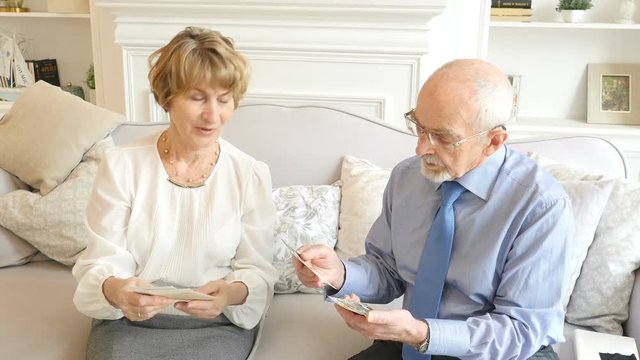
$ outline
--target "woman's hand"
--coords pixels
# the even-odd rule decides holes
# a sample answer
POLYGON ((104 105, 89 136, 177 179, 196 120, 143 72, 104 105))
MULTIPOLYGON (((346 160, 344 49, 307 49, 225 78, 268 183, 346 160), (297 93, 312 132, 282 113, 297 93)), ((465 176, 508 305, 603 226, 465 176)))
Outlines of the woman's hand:
POLYGON ((103 282, 102 290, 105 297, 111 305, 123 311, 124 316, 133 321, 141 321, 149 319, 171 304, 174 300, 161 296, 144 295, 129 290, 129 286, 141 286, 148 285, 142 280, 135 277, 124 279, 114 277, 110 277, 103 282))
POLYGON ((248 288, 243 282, 233 282, 229 283, 224 280, 216 280, 209 282, 195 291, 197 291, 212 296, 213 300, 193 300, 186 302, 181 301, 174 304, 175 308, 184 312, 194 317, 204 319, 212 319, 220 315, 227 306, 232 305, 238 305, 244 303, 248 294, 248 288))

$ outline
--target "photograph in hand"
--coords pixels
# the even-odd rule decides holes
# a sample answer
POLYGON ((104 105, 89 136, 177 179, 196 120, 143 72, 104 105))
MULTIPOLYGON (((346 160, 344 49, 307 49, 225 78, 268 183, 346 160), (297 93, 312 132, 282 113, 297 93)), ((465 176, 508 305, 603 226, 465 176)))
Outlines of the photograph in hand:
POLYGON ((339 298, 331 296, 326 296, 328 298, 339 306, 350 311, 360 315, 367 316, 368 312, 373 309, 368 305, 357 301, 348 300, 343 298, 339 298))
POLYGON ((289 244, 283 239, 281 237, 281 240, 290 253, 294 256, 305 266, 309 269, 325 284, 336 290, 339 290, 328 281, 315 269, 313 267, 309 262, 302 259, 299 255, 294 247, 289 244))
POLYGON ((212 296, 198 292, 190 288, 176 288, 172 286, 152 286, 144 287, 130 286, 129 288, 130 290, 140 294, 149 295, 163 296, 172 299, 181 301, 196 300, 211 300, 215 299, 212 296))

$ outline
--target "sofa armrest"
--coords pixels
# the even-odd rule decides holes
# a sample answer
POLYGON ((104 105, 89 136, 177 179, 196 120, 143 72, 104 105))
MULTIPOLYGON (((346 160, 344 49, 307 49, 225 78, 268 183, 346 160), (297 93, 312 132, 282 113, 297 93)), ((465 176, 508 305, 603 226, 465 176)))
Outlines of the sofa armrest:
POLYGON ((640 270, 635 271, 635 280, 630 299, 629 310, 629 319, 625 322, 624 327, 624 334, 631 337, 635 338, 637 344, 640 344, 640 270))

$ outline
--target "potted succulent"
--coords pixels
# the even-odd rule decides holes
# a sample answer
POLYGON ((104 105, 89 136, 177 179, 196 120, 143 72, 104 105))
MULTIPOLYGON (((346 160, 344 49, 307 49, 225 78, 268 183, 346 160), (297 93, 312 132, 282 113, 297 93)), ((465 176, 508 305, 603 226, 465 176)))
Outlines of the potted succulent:
POLYGON ((573 23, 582 22, 583 20, 585 11, 593 7, 592 0, 560 0, 556 9, 560 13, 562 17, 565 22, 573 23))

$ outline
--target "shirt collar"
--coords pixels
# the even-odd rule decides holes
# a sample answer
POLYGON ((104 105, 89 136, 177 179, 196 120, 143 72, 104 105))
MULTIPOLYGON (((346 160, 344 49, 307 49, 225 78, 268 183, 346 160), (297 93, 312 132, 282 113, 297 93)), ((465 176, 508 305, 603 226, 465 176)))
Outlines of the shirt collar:
POLYGON ((502 145, 498 150, 487 159, 484 163, 468 172, 460 178, 456 180, 469 191, 486 201, 497 179, 500 170, 504 163, 506 155, 506 145, 502 145))

